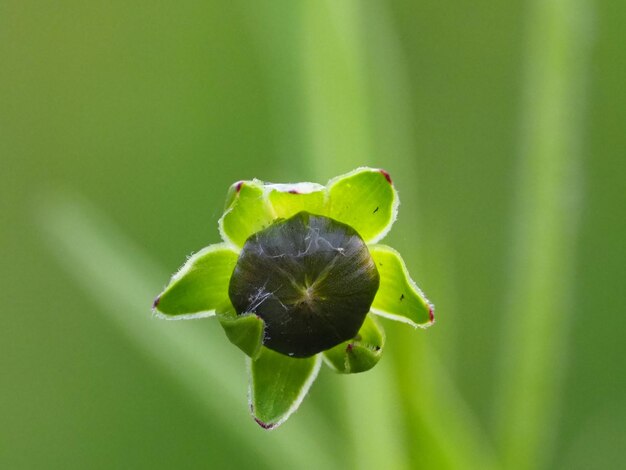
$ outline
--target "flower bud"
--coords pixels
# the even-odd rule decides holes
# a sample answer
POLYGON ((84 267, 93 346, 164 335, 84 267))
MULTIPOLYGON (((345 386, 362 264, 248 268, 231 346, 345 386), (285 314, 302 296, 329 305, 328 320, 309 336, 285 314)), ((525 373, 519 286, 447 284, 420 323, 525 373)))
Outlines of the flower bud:
POLYGON ((301 212, 288 219, 279 219, 268 227, 250 236, 242 249, 229 283, 229 296, 237 314, 254 313, 265 321, 263 345, 282 354, 297 357, 308 357, 355 337, 364 321, 379 287, 379 273, 366 245, 357 232, 350 226, 327 217, 301 212))

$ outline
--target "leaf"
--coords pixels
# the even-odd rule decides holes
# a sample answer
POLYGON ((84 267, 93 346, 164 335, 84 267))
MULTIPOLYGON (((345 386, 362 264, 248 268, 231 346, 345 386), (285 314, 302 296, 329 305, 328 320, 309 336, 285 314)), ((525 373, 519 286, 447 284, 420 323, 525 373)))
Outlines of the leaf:
POLYGON ((315 183, 300 183, 296 184, 274 184, 266 185, 266 190, 268 190, 268 199, 272 207, 277 218, 288 218, 302 211, 306 211, 312 214, 321 215, 326 215, 327 209, 327 193, 325 187, 315 183))
POLYGON ((262 182, 254 180, 252 181, 240 181, 231 186, 227 195, 227 209, 218 222, 219 229, 223 240, 239 248, 243 247, 248 237, 271 223, 274 218, 270 207, 266 200, 264 187, 262 182))
POLYGON ((434 307, 427 299, 411 278, 404 262, 398 252, 385 245, 370 245, 369 249, 380 275, 380 286, 371 308, 372 313, 398 321, 408 323, 415 327, 428 327, 434 323, 434 307))
POLYGON ((215 314, 215 310, 230 303, 228 296, 228 287, 230 278, 238 258, 238 253, 225 244, 215 244, 207 247, 190 257, 180 270, 172 277, 170 283, 154 302, 154 311, 158 314, 162 314, 167 318, 182 319, 206 317, 215 314))
POLYGON ((329 216, 353 227, 367 243, 373 243, 379 241, 387 234, 396 218, 399 201, 397 193, 391 181, 389 174, 383 170, 368 168, 360 168, 354 171, 331 180, 328 185, 329 197, 329 216))
POLYGON ((349 341, 344 342, 328 350, 323 353, 325 361, 334 371, 341 373, 357 373, 366 371, 374 367, 378 362, 382 355, 385 339, 384 331, 372 315, 367 315, 363 324, 356 337, 349 341))
POLYGON ((257 423, 265 429, 272 429, 283 423, 298 408, 318 374, 321 363, 321 355, 304 358, 293 358, 263 347, 258 358, 251 361, 250 370, 250 405, 252 414, 257 423))
POLYGON ((232 311, 227 314, 220 313, 218 316, 220 323, 224 330, 229 340, 238 347, 248 356, 254 359, 260 353, 264 335, 265 323, 260 317, 253 313, 238 315, 232 311))

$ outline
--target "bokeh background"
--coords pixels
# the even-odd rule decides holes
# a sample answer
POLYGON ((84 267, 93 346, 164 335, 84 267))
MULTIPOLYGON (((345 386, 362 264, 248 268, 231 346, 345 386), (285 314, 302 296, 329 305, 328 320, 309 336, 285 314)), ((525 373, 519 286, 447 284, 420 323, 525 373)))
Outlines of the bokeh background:
POLYGON ((626 3, 612 0, 558 0, 443 2, 431 0, 262 0, 153 2, 0 0, 0 467, 10 469, 55 468, 447 468, 626 468, 625 304, 622 287, 625 266, 626 68, 625 39, 626 3), (324 181, 364 164, 389 170, 402 198, 399 219, 386 242, 401 250, 415 279, 437 307, 437 324, 427 332, 385 322, 389 347, 379 366, 364 375, 338 376, 324 368, 300 410, 280 429, 264 433, 247 414, 245 357, 228 343, 216 321, 160 322, 150 317, 150 303, 188 254, 218 240, 217 223, 229 184, 254 177, 273 182, 324 181))

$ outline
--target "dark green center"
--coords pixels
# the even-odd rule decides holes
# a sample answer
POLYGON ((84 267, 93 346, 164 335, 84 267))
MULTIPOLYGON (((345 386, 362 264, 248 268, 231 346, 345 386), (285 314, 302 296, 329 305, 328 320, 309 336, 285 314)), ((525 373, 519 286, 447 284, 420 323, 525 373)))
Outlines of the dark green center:
POLYGON ((355 337, 369 310, 379 286, 379 274, 365 243, 352 227, 327 217, 301 212, 288 219, 278 221, 251 236, 245 243, 230 281, 229 296, 238 314, 253 312, 265 321, 264 345, 278 352, 295 357, 308 357, 355 337))

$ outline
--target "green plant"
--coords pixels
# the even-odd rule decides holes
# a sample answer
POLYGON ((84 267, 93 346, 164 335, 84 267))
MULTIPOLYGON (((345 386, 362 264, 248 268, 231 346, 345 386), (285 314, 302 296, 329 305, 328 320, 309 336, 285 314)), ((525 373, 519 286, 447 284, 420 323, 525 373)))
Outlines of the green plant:
POLYGON ((225 212, 218 223, 224 243, 209 246, 188 259, 153 303, 156 316, 171 319, 192 319, 216 315, 228 338, 249 357, 250 385, 250 408, 256 421, 267 430, 280 425, 297 409, 316 377, 322 361, 338 373, 364 372, 375 366, 382 354, 386 336, 374 316, 381 316, 424 328, 434 323, 434 309, 410 277, 403 260, 394 249, 377 243, 387 234, 396 218, 399 200, 389 174, 382 169, 360 168, 330 181, 326 187, 312 183, 281 185, 263 183, 257 180, 236 182, 229 190, 225 212))

